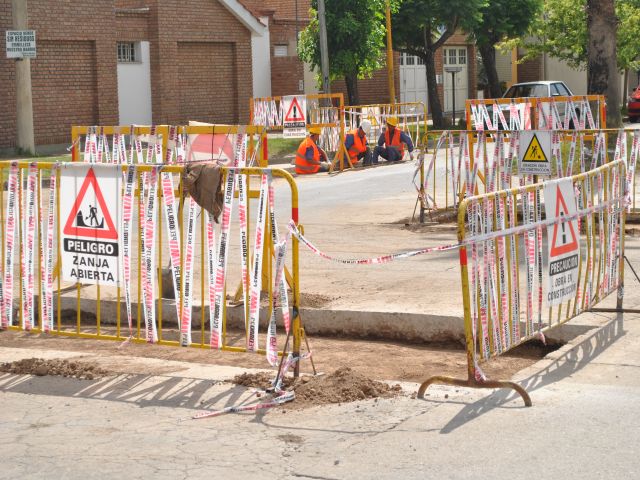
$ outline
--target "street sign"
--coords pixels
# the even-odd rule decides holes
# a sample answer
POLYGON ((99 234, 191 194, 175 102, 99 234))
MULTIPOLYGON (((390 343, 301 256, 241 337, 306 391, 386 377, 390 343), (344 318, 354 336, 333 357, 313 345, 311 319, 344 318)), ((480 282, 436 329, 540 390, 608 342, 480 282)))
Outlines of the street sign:
POLYGON ((120 198, 122 174, 120 169, 113 166, 89 165, 72 165, 63 167, 61 176, 60 189, 62 193, 60 200, 60 217, 62 221, 62 274, 63 280, 86 284, 118 285, 120 266, 119 232, 121 219, 121 205, 120 198))
POLYGON ((35 30, 6 30, 6 52, 7 58, 15 58, 19 59, 24 58, 36 58, 36 34, 35 30))
POLYGON ((529 130, 520 132, 519 155, 519 175, 540 175, 551 176, 551 133, 546 131, 529 130))
MULTIPOLYGON (((547 292, 547 302, 549 306, 560 304, 575 297, 577 291, 578 269, 580 261, 579 233, 577 219, 547 226, 548 243, 547 292)), ((544 183, 544 191, 545 210, 547 219, 556 219, 576 214, 577 208, 572 179, 566 178, 544 183)))
POLYGON ((286 96, 282 98, 284 115, 283 122, 283 138, 304 138, 306 135, 306 117, 307 107, 306 96, 302 95, 298 95, 296 96, 286 96))

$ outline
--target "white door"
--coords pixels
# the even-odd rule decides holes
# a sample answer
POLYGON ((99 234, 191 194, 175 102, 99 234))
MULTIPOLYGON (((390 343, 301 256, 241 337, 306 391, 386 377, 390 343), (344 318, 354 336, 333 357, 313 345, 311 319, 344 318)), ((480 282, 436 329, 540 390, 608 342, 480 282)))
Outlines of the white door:
MULTIPOLYGON (((443 59, 445 68, 446 67, 458 67, 462 70, 454 75, 455 85, 455 111, 462 113, 465 107, 465 101, 468 97, 468 68, 467 49, 464 47, 447 47, 443 49, 443 59)), ((445 112, 451 112, 453 103, 453 88, 454 82, 452 79, 452 74, 447 72, 446 68, 443 70, 444 82, 444 108, 445 112)))
POLYGON ((152 111, 151 88, 149 42, 144 41, 140 42, 121 42, 117 44, 117 54, 118 58, 117 69, 119 115, 119 125, 125 125, 137 124, 149 126, 152 122, 152 111))
POLYGON ((400 102, 421 102, 427 105, 427 93, 426 70, 423 60, 416 56, 406 54, 402 53, 400 59, 400 102))

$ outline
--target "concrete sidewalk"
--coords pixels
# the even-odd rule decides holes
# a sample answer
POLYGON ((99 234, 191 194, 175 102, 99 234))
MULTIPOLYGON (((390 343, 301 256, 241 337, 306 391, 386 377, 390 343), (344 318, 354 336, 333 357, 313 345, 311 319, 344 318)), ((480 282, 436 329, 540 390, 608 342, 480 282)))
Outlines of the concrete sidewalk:
MULTIPOLYGON (((533 407, 527 408, 509 391, 472 390, 440 386, 431 387, 425 400, 410 398, 418 385, 404 384, 405 396, 296 411, 284 406, 261 413, 231 414, 216 418, 192 420, 194 412, 238 404, 249 396, 246 389, 222 382, 241 370, 231 367, 217 367, 160 360, 119 358, 119 362, 144 362, 144 366, 164 369, 161 375, 124 375, 91 381, 54 377, 0 375, 2 443, 5 447, 2 478, 53 478, 70 479, 103 478, 157 479, 246 478, 259 475, 285 479, 514 478, 618 479, 635 477, 637 452, 640 445, 640 327, 638 315, 584 314, 601 328, 588 332, 516 376, 532 395, 533 407)), ((32 357, 61 358, 80 355, 76 353, 0 348, 0 362, 32 357)), ((640 296, 634 293, 628 307, 640 307, 640 296)), ((101 360, 91 353, 83 359, 101 360)))

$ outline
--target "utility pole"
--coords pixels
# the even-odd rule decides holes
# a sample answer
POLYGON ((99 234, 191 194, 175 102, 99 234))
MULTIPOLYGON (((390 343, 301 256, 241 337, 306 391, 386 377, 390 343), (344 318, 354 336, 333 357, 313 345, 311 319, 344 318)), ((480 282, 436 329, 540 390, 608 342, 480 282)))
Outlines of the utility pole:
POLYGON ((319 31, 320 42, 321 60, 322 80, 323 90, 325 94, 330 94, 329 70, 328 47, 326 26, 325 7, 325 0, 318 0, 318 9, 319 31))
POLYGON ((391 15, 390 0, 386 0, 386 19, 387 41, 387 62, 388 84, 390 100, 390 104, 395 104, 395 83, 393 59, 392 36, 391 15))
MULTIPOLYGON (((26 153, 35 154, 33 119, 32 92, 31 80, 30 58, 16 59, 15 65, 16 95, 17 104, 16 102, 16 141, 17 147, 26 153)), ((12 6, 13 30, 26 30, 28 26, 27 0, 12 0, 12 6)))

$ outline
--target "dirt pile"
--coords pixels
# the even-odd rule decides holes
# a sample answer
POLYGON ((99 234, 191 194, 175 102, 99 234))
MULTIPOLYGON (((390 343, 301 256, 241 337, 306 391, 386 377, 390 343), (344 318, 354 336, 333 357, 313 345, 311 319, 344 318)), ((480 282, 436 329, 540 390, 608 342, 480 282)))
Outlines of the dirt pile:
MULTIPOLYGON (((385 383, 373 380, 347 367, 342 367, 329 374, 313 377, 301 377, 294 382, 291 378, 285 378, 285 386, 286 390, 291 385, 297 397, 291 406, 303 408, 319 405, 354 402, 360 400, 376 398, 387 398, 399 395, 402 390, 400 385, 389 386, 385 383)), ((254 374, 245 373, 234 378, 233 382, 247 387, 262 388, 270 387, 275 374, 264 372, 254 374)))
POLYGON ((22 375, 29 375, 44 376, 48 375, 57 376, 70 377, 89 380, 98 379, 110 373, 93 364, 83 362, 71 361, 60 359, 45 360, 40 358, 30 358, 8 363, 4 363, 0 364, 0 372, 22 375))

